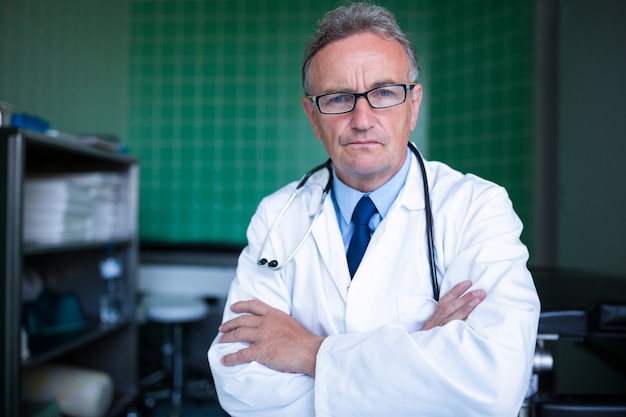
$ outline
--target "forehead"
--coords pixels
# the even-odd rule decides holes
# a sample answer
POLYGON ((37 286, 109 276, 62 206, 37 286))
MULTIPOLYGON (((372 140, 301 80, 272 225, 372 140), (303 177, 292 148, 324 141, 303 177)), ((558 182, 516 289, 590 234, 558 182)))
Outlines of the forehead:
POLYGON ((394 39, 386 39, 376 34, 368 33, 354 35, 331 43, 322 48, 313 58, 311 64, 311 80, 313 89, 318 93, 344 88, 353 89, 371 88, 377 84, 392 82, 408 82, 409 68, 407 56, 400 43, 394 39))

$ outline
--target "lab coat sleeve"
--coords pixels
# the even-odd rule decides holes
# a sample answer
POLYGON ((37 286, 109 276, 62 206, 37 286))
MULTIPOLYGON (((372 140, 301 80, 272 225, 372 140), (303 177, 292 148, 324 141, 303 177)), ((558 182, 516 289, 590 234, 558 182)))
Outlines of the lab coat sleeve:
MULTIPOLYGON (((221 359, 224 355, 235 352, 249 345, 242 343, 219 343, 219 333, 208 350, 208 358, 221 407, 233 417, 242 416, 274 416, 279 417, 306 416, 314 416, 314 379, 307 375, 278 372, 256 362, 229 367, 222 364, 221 359)), ((230 320, 236 316, 228 307, 236 301, 258 299, 273 307, 289 313, 291 302, 288 292, 278 274, 256 266, 256 258, 261 243, 268 228, 262 203, 248 228, 248 238, 249 246, 244 249, 239 259, 236 276, 231 285, 224 315, 223 321, 230 320)))
POLYGON ((526 266, 528 252, 519 239, 522 226, 504 190, 493 186, 477 198, 474 193, 464 192, 457 195, 470 201, 447 200, 446 207, 454 208, 454 213, 438 207, 436 232, 439 236, 437 245, 438 263, 442 276, 440 293, 444 294, 457 282, 471 278, 475 288, 483 288, 488 296, 465 321, 457 320, 427 331, 410 332, 398 325, 387 325, 368 333, 327 336, 318 353, 316 369, 315 402, 317 416, 417 416, 511 417, 517 416, 530 380, 540 304, 532 280, 526 266))
MULTIPOLYGON (((539 312, 539 303, 532 279, 526 267, 528 252, 519 239, 522 226, 504 189, 469 180, 470 187, 465 190, 462 180, 459 191, 451 191, 442 197, 435 191, 433 195, 437 262, 443 295, 456 283, 466 279, 472 280, 475 288, 483 288, 488 296, 465 321, 455 321, 428 331, 413 331, 400 324, 389 324, 361 333, 334 334, 326 338, 318 352, 315 379, 305 375, 280 373, 255 362, 228 368, 219 362, 222 356, 246 346, 238 343, 219 343, 219 335, 210 347, 208 355, 221 405, 231 416, 360 416, 416 416, 513 417, 517 414, 529 383, 539 312)), ((227 303, 256 298, 288 313, 292 310, 292 297, 288 286, 279 275, 256 267, 256 257, 273 213, 267 214, 262 202, 248 229, 248 247, 242 252, 227 303)), ((226 307, 224 321, 236 316, 226 307)), ((284 245, 292 249, 294 241, 284 245)), ((297 230, 293 236, 302 236, 297 230)))

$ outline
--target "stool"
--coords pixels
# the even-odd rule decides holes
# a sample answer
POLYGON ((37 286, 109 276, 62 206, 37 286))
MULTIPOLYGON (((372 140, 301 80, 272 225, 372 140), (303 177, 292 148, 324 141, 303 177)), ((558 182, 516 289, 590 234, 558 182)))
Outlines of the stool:
MULTIPOLYGON (((168 390, 172 416, 180 415, 182 398, 184 369, 183 362, 183 324, 199 320, 207 316, 209 312, 209 306, 201 299, 196 297, 184 295, 169 295, 154 294, 144 296, 143 303, 145 318, 151 321, 163 324, 165 331, 169 334, 164 338, 163 351, 163 370, 145 379, 143 383, 148 386, 157 382, 170 373, 173 380, 171 386, 168 390)), ((147 393, 146 398, 161 398, 163 394, 162 390, 152 393, 147 393)))

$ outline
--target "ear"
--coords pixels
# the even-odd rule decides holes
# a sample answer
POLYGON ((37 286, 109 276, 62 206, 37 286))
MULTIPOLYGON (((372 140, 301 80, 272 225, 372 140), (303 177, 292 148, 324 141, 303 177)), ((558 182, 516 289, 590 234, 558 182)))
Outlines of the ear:
POLYGON ((422 99, 422 84, 416 84, 412 91, 410 96, 411 106, 411 132, 415 129, 419 114, 420 107, 422 99))
POLYGON ((311 125, 313 129, 315 136, 318 140, 322 138, 318 127, 316 118, 317 114, 316 107, 314 103, 307 97, 303 97, 302 100, 303 109, 308 118, 311 125))

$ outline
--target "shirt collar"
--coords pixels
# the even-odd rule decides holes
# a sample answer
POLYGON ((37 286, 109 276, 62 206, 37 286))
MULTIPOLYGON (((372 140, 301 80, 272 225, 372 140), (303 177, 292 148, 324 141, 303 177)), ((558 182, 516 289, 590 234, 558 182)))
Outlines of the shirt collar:
POLYGON ((341 181, 336 174, 334 166, 333 167, 333 175, 332 196, 335 203, 345 224, 350 224, 352 215, 358 201, 365 195, 369 195, 376 207, 381 218, 385 217, 404 185, 409 171, 411 159, 410 157, 411 153, 407 146, 407 156, 400 170, 379 188, 370 193, 363 193, 350 187, 341 181))

